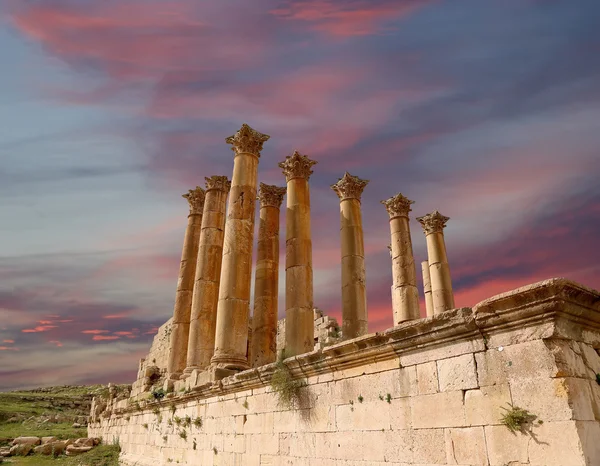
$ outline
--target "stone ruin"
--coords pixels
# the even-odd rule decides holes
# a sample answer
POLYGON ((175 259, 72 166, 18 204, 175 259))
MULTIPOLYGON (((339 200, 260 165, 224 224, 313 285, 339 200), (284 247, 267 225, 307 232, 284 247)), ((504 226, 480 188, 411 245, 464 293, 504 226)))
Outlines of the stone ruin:
POLYGON ((158 330, 148 357, 142 360, 131 393, 112 393, 107 400, 93 400, 89 435, 121 444, 123 465, 164 465, 174 463, 193 465, 482 465, 499 466, 600 464, 600 357, 600 293, 564 279, 552 279, 496 296, 469 308, 455 308, 443 230, 449 218, 436 211, 418 218, 426 237, 428 260, 421 264, 426 317, 421 319, 409 221, 412 202, 400 193, 382 202, 389 215, 391 238, 393 328, 369 335, 368 330, 361 196, 368 182, 347 173, 331 187, 340 199, 342 300, 342 325, 314 308, 309 180, 316 162, 296 151, 279 164, 287 181, 286 188, 259 184, 260 218, 253 304, 250 299, 258 166, 262 145, 270 138, 245 125, 227 140, 235 153, 232 181, 223 176, 206 177, 206 190, 197 187, 184 195, 190 206, 172 318, 158 330), (280 207, 286 195, 285 319, 277 321, 280 207), (293 403, 284 403, 274 380, 284 371, 298 395, 293 403))

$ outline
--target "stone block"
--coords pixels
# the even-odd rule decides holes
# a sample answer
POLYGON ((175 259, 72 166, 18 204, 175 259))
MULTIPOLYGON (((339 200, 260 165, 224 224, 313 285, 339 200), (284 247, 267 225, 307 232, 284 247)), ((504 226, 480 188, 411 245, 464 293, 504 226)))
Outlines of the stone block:
POLYGON ((437 363, 432 361, 432 362, 416 365, 417 391, 419 395, 435 393, 439 391, 439 387, 437 369, 437 363))
POLYGON ((583 446, 584 457, 585 457, 588 465, 595 465, 600 464, 600 442, 597 440, 600 439, 600 425, 598 422, 582 421, 578 421, 576 424, 578 434, 583 446))
POLYGON ((440 391, 466 390, 478 387, 477 375, 476 372, 474 355, 470 354, 460 356, 437 361, 437 367, 440 391))
POLYGON ((470 426, 481 425, 490 425, 499 424, 501 418, 504 412, 502 408, 507 408, 510 403, 512 403, 510 391, 508 384, 481 387, 480 389, 468 390, 465 394, 465 408, 466 424, 470 426))
POLYGON ((484 352, 476 353, 475 356, 477 370, 478 382, 481 387, 485 386, 505 384, 508 383, 507 367, 507 363, 504 357, 504 352, 497 349, 491 349, 484 352))
POLYGON ((434 347, 424 348, 402 352, 400 356, 400 362, 403 367, 444 359, 461 355, 484 351, 485 347, 482 337, 466 341, 454 341, 442 344, 434 347))
MULTIPOLYGON (((371 440, 379 443, 371 443, 366 445, 366 448, 379 449, 383 451, 383 460, 386 465, 390 462, 413 463, 413 432, 409 430, 396 430, 394 431, 387 431, 373 436, 371 440), (376 448, 372 447, 376 444, 376 448)), ((370 461, 365 464, 373 464, 370 461)), ((366 459, 364 455, 360 458, 366 459)), ((376 461, 375 456, 372 461, 376 461)))
POLYGON ((488 455, 490 466, 504 466, 508 464, 529 464, 528 449, 529 442, 533 441, 529 434, 520 432, 512 433, 506 426, 500 425, 495 426, 485 426, 484 428, 488 455))
POLYGON ((555 339, 551 339, 544 342, 554 360, 556 367, 556 373, 552 376, 557 377, 588 377, 592 375, 590 371, 586 367, 583 357, 581 348, 578 342, 566 340, 555 339))
POLYGON ((393 431, 411 429, 411 417, 410 398, 405 397, 403 398, 397 398, 392 400, 392 403, 389 407, 389 412, 390 426, 393 431))
POLYGON ((444 429, 415 429, 413 432, 413 462, 417 464, 444 464, 446 460, 444 429))
POLYGON ((584 364, 589 373, 590 372, 594 375, 600 372, 600 357, 598 353, 591 345, 581 342, 579 343, 584 364))
POLYGON ((432 428, 455 427, 461 427, 465 426, 465 416, 462 391, 455 391, 453 392, 444 392, 435 394, 414 396, 410 398, 412 424, 413 428, 432 428))
POLYGON ((594 464, 586 462, 579 435, 575 421, 563 421, 561 422, 545 422, 541 425, 537 425, 533 430, 535 437, 529 443, 529 461, 532 466, 581 466, 594 464))
POLYGON ((469 427, 467 428, 459 428, 445 429, 446 463, 451 465, 455 464, 459 465, 484 466, 488 465, 484 431, 483 427, 469 427))
POLYGON ((352 404, 340 405, 336 407, 336 411, 335 416, 337 431, 356 430, 361 431, 390 429, 390 417, 391 405, 387 405, 379 401, 366 402, 360 403, 356 401, 352 404))

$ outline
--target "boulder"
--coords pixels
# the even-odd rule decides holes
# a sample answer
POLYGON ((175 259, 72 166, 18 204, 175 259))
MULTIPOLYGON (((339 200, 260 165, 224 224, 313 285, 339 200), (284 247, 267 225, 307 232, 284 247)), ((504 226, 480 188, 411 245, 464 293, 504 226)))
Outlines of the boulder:
POLYGON ((33 449, 33 445, 24 443, 20 444, 18 444, 11 447, 10 451, 10 455, 13 456, 27 456, 31 451, 33 449))
POLYGON ((42 437, 41 439, 41 443, 42 445, 53 442, 57 440, 57 438, 53 436, 49 436, 47 437, 42 437))
POLYGON ((38 445, 42 442, 41 441, 39 437, 18 437, 14 439, 12 443, 13 445, 26 444, 34 446, 38 445))
POLYGON ((101 439, 99 438, 93 438, 94 446, 96 446, 100 444, 101 443, 101 439))
POLYGON ((0 449, 0 458, 3 457, 9 457, 10 455, 10 447, 3 447, 1 448, 0 449))
POLYGON ((76 422, 72 424, 72 428, 82 428, 83 426, 79 423, 76 422))
POLYGON ((49 455, 51 455, 53 452, 52 444, 50 443, 46 443, 41 445, 37 446, 33 449, 34 454, 49 455))
POLYGON ((66 455, 69 456, 76 456, 87 452, 93 449, 93 447, 91 446, 83 446, 69 445, 66 449, 66 455))
POLYGON ((73 445, 78 446, 88 446, 93 447, 95 443, 93 438, 79 438, 74 441, 73 445))

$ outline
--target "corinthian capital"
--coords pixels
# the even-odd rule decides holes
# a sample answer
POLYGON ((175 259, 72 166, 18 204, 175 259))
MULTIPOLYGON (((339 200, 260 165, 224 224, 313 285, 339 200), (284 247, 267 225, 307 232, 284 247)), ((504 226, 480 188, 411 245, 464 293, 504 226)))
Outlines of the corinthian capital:
POLYGON ((363 190, 369 182, 368 180, 363 180, 356 176, 351 175, 346 171, 344 175, 337 183, 331 185, 332 191, 333 189, 341 200, 350 199, 356 199, 360 201, 363 190))
POLYGON ((213 176, 209 177, 205 177, 205 181, 206 191, 213 190, 219 190, 228 193, 231 187, 231 183, 226 176, 213 176))
POLYGON ((195 189, 191 190, 187 193, 182 195, 182 197, 186 198, 188 201, 190 209, 190 215, 194 215, 202 213, 204 207, 205 195, 205 191, 201 188, 198 185, 195 189))
POLYGON ((251 128, 251 127, 244 123, 241 128, 233 135, 225 139, 227 144, 232 144, 232 149, 235 153, 237 155, 241 153, 248 153, 260 157, 260 153, 263 147, 263 143, 267 141, 270 137, 270 136, 261 133, 251 128))
POLYGON ((449 218, 441 214, 436 210, 431 213, 421 217, 417 218, 417 219, 421 224, 423 228, 425 235, 438 232, 442 232, 449 218))
POLYGON ((412 210, 411 206, 415 201, 410 200, 404 196, 400 192, 398 194, 388 199, 380 202, 385 206, 390 218, 398 217, 401 216, 408 217, 409 212, 412 210))
POLYGON ((286 188, 273 185, 268 185, 260 182, 258 197, 261 207, 265 207, 269 206, 273 207, 280 208, 284 196, 286 192, 286 188))
POLYGON ((313 172, 311 167, 318 163, 315 161, 310 159, 305 155, 300 154, 298 151, 294 151, 293 155, 287 156, 285 160, 278 165, 282 168, 282 173, 286 176, 286 180, 289 181, 295 178, 303 178, 308 180, 313 172))

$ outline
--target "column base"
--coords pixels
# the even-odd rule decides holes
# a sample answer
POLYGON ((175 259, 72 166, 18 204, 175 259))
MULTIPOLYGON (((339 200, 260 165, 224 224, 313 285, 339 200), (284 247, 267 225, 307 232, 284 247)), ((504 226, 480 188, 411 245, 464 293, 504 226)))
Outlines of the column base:
POLYGON ((237 372, 245 370, 250 369, 250 364, 246 358, 239 358, 223 355, 223 356, 216 354, 211 360, 211 370, 218 369, 222 369, 237 372))

